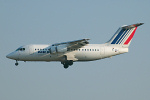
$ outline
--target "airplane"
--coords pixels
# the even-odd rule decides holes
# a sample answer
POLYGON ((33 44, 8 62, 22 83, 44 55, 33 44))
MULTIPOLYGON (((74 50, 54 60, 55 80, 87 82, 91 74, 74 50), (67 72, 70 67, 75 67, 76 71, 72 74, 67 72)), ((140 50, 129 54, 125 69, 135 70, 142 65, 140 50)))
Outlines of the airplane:
POLYGON ((109 41, 103 44, 89 44, 88 40, 91 40, 89 39, 82 39, 71 41, 59 43, 57 43, 50 45, 41 45, 35 44, 25 45, 18 48, 18 49, 11 53, 6 56, 7 58, 11 59, 16 60, 16 61, 15 65, 17 66, 18 65, 18 61, 25 61, 23 62, 30 61, 44 61, 49 62, 54 61, 61 62, 66 70, 69 66, 73 65, 74 62, 85 61, 92 61, 107 58, 117 55, 125 53, 129 52, 128 51, 129 46, 137 28, 139 26, 145 23, 136 23, 138 24, 126 25, 119 27, 119 28, 109 41))

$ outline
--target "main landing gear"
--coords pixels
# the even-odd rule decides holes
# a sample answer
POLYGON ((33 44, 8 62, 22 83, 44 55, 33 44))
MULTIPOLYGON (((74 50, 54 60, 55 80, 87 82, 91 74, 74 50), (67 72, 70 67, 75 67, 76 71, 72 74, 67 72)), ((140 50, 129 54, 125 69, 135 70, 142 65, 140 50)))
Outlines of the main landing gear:
POLYGON ((67 69, 69 66, 73 65, 73 61, 72 60, 68 61, 68 60, 64 62, 61 62, 61 64, 63 64, 65 69, 67 69))
POLYGON ((18 66, 19 64, 17 60, 16 61, 15 65, 18 66))

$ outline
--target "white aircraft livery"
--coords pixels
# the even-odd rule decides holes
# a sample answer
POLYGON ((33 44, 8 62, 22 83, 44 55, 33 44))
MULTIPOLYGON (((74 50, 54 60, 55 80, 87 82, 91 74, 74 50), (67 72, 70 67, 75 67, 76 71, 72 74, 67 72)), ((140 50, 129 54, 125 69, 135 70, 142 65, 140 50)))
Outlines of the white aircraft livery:
POLYGON ((138 24, 129 25, 125 25, 119 28, 109 41, 103 44, 89 44, 88 39, 83 39, 65 42, 53 44, 51 45, 38 45, 34 44, 26 45, 19 47, 18 49, 11 53, 6 56, 7 58, 11 59, 16 60, 16 61, 15 65, 17 66, 18 65, 18 61, 44 61, 48 62, 53 61, 57 61, 61 62, 62 65, 63 63, 64 68, 68 68, 69 66, 73 65, 73 62, 84 61, 92 61, 110 57, 128 52, 128 49, 135 32, 138 26, 142 25, 144 23, 136 23, 138 24))

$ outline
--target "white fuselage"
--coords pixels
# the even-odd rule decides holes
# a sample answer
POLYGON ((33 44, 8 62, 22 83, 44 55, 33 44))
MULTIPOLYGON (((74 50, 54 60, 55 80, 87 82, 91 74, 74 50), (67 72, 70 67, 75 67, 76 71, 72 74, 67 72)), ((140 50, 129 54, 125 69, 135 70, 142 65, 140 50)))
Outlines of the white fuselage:
POLYGON ((74 48, 70 48, 65 52, 58 52, 51 54, 49 48, 52 46, 50 45, 26 45, 21 47, 21 48, 25 48, 25 50, 17 50, 8 55, 12 57, 11 59, 17 60, 20 61, 63 61, 65 60, 64 56, 65 54, 70 55, 74 55, 75 60, 73 61, 91 61, 105 58, 113 56, 124 53, 128 52, 128 48, 125 48, 119 47, 115 45, 99 44, 87 44, 87 45, 82 47, 78 49, 74 48))
POLYGON ((138 24, 127 25, 120 27, 117 31, 112 37, 109 41, 103 44, 89 44, 88 39, 82 39, 65 42, 57 43, 50 45, 26 45, 19 48, 15 51, 11 53, 6 56, 7 58, 16 60, 16 61, 15 65, 17 66, 18 65, 18 61, 60 61, 64 66, 64 68, 68 68, 69 66, 73 65, 73 62, 80 61, 91 61, 105 58, 117 55, 128 52, 128 48, 134 35, 136 30, 138 26, 142 25, 144 23, 136 23, 138 24))

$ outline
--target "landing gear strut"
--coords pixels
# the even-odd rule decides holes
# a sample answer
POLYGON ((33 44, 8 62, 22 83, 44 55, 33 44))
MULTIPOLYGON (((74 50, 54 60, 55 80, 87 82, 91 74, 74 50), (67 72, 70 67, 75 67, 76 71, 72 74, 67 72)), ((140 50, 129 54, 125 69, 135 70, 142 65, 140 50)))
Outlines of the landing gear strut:
POLYGON ((67 69, 69 66, 73 65, 73 61, 72 60, 68 61, 68 60, 64 62, 61 62, 61 64, 63 64, 65 69, 67 69))
POLYGON ((18 66, 18 64, 19 64, 17 60, 16 61, 15 65, 18 66))

